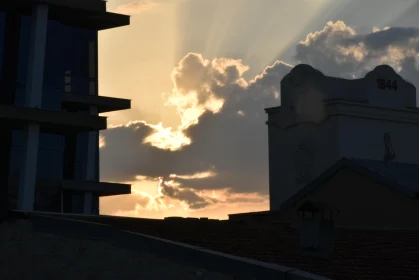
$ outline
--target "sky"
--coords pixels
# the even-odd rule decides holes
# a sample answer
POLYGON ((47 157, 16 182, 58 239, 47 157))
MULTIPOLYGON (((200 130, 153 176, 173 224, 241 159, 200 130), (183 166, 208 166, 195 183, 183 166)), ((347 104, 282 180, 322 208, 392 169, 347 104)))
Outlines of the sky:
POLYGON ((309 64, 327 75, 346 78, 359 78, 379 64, 390 64, 403 78, 419 87, 419 62, 419 1, 415 0, 202 0, 108 0, 108 11, 131 15, 131 26, 99 32, 99 95, 132 99, 132 109, 104 114, 108 119, 108 130, 100 132, 100 171, 102 181, 132 184, 132 194, 101 198, 100 202, 101 214, 153 218, 175 216, 226 219, 228 214, 269 210, 268 183, 268 146, 265 108, 280 106, 280 80, 296 65, 302 63, 309 64))

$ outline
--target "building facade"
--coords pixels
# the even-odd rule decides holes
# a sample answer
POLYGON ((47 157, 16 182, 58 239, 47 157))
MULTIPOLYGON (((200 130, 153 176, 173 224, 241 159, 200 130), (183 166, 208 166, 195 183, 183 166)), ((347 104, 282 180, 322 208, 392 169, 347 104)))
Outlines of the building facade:
POLYGON ((99 116, 99 113, 126 109, 130 109, 130 100, 99 96, 98 87, 98 31, 106 29, 129 25, 129 16, 110 13, 106 11, 106 2, 99 0, 61 0, 15 0, 0 4, 0 119, 4 143, 0 147, 2 156, 0 160, 3 166, 0 176, 2 191, 2 203, 13 209, 75 213, 99 214, 99 196, 125 194, 130 193, 130 185, 99 182, 99 131, 106 128, 106 118, 99 116))
POLYGON ((391 67, 384 65, 377 67, 363 78, 352 80, 328 77, 308 65, 297 65, 281 82, 281 106, 267 109, 268 117, 269 150, 270 210, 280 210, 283 203, 343 157, 411 164, 419 164, 419 150, 416 145, 419 141, 419 111, 416 106, 416 88, 401 78, 391 67))

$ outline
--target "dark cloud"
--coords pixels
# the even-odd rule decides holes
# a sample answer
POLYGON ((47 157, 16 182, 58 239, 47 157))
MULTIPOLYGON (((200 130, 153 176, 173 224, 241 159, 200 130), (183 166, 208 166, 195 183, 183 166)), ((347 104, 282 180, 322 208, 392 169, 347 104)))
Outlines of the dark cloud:
POLYGON ((203 197, 199 195, 191 189, 184 189, 173 186, 171 186, 164 182, 160 184, 162 195, 188 203, 189 208, 193 210, 203 208, 213 203, 217 203, 217 200, 203 197))
MULTIPOLYGON (((173 72, 174 91, 166 97, 169 105, 176 107, 182 123, 182 127, 169 129, 140 122, 134 122, 125 126, 109 129, 101 134, 105 137, 106 146, 101 149, 101 176, 103 180, 120 181, 133 181, 137 175, 163 178, 160 186, 162 195, 183 201, 195 210, 217 202, 217 200, 203 196, 201 190, 222 189, 230 189, 230 194, 252 192, 266 195, 268 188, 268 157, 266 117, 263 108, 280 105, 280 81, 290 70, 292 66, 280 61, 276 62, 250 81, 245 81, 242 77, 247 68, 238 60, 225 59, 205 60, 200 54, 187 54, 173 72), (209 172, 212 176, 198 176, 203 172, 209 172), (167 145, 168 139, 177 139, 177 141, 167 145), (186 175, 174 178, 169 174, 186 175), (175 184, 164 183, 173 179, 175 184)), ((417 86, 419 76, 416 59, 419 39, 418 28, 394 28, 379 30, 366 34, 358 34, 356 30, 339 21, 328 23, 323 30, 309 34, 304 42, 299 43, 296 47, 295 62, 310 64, 327 75, 345 77, 360 77, 377 65, 385 63, 391 65, 405 78, 417 86)))
POLYGON ((349 78, 362 77, 366 72, 370 71, 376 66, 382 64, 388 64, 400 72, 408 80, 416 85, 418 81, 417 74, 417 66, 412 67, 412 61, 415 65, 419 48, 419 29, 410 27, 394 27, 386 28, 381 30, 377 29, 367 34, 358 34, 356 30, 347 25, 342 21, 328 22, 324 29, 318 32, 309 34, 304 41, 299 43, 296 48, 295 60, 300 63, 305 63, 310 64, 327 75, 349 78))
MULTIPOLYGON (((409 28, 393 27, 388 29, 379 31, 373 33, 358 37, 358 40, 354 40, 355 43, 358 44, 363 41, 367 49, 375 52, 380 51, 386 51, 389 46, 402 47, 402 48, 410 45, 409 41, 413 39, 418 38, 419 33, 419 29, 415 28, 409 28)), ((418 45, 414 43, 414 48, 417 50, 418 45)))

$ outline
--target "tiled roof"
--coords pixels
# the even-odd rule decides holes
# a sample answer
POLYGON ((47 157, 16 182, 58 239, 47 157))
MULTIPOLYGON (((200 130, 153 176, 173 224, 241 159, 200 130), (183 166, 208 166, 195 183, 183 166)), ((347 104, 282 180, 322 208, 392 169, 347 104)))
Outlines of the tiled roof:
POLYGON ((307 195, 316 190, 319 186, 330 178, 343 168, 349 168, 358 172, 382 184, 408 196, 415 198, 419 196, 419 165, 391 162, 387 163, 383 161, 360 159, 349 158, 342 158, 295 194, 282 204, 281 210, 286 210, 307 195))
POLYGON ((419 192, 419 164, 413 164, 393 162, 387 162, 375 160, 361 159, 349 159, 352 161, 367 168, 385 176, 394 181, 414 191, 419 192))
POLYGON ((355 280, 359 279, 366 280, 380 279, 381 280, 388 280, 419 279, 419 231, 395 230, 348 229, 340 228, 336 230, 335 250, 336 256, 331 259, 322 259, 304 256, 299 253, 299 236, 298 229, 285 224, 269 225, 263 225, 239 224, 227 221, 208 221, 185 219, 161 220, 141 219, 103 216, 90 218, 79 216, 79 219, 90 220, 115 226, 122 229, 185 243, 235 255, 278 264, 299 269, 338 280, 355 280))

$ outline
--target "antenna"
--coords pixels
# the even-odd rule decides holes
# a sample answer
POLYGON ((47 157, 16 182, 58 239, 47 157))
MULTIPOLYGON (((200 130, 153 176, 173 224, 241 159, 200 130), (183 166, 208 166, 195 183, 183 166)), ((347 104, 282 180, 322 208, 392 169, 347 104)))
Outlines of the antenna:
POLYGON ((389 162, 395 159, 396 157, 396 155, 393 149, 391 141, 391 137, 389 133, 384 133, 384 139, 385 151, 384 160, 385 162, 389 162))

